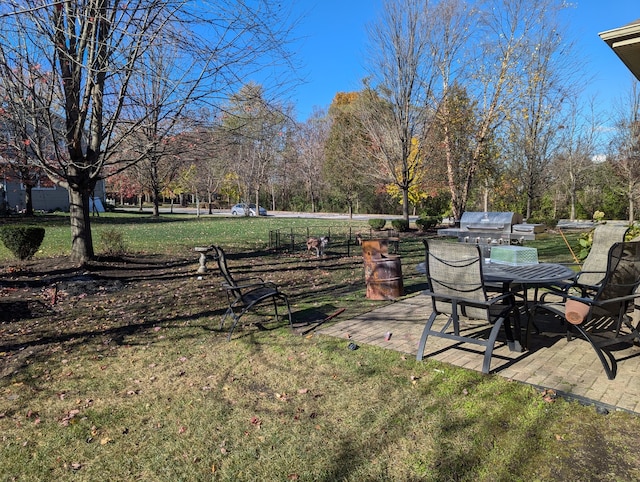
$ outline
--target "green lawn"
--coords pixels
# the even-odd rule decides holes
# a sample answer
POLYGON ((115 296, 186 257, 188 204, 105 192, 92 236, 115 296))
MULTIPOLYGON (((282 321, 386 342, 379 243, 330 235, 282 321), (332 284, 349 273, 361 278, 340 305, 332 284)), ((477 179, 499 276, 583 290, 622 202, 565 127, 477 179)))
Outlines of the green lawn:
MULTIPOLYGON (((226 305, 215 270, 197 279, 194 246, 218 243, 228 249, 232 271, 241 274, 259 274, 286 287, 296 319, 330 313, 345 305, 350 316, 370 310, 382 304, 365 299, 361 257, 347 255, 340 246, 331 246, 325 259, 316 260, 297 244, 294 252, 268 250, 269 232, 322 234, 329 229, 337 241, 356 230, 367 231, 366 223, 300 219, 163 216, 158 220, 135 214, 108 214, 95 219, 96 252, 100 252, 99 231, 112 227, 123 231, 131 255, 125 264, 107 260, 87 268, 112 280, 119 270, 130 270, 123 289, 86 294, 60 291, 56 305, 10 281, 19 275, 41 276, 46 257, 68 253, 67 217, 61 215, 37 219, 48 227, 45 241, 34 262, 16 263, 1 249, 3 296, 21 290, 40 304, 43 313, 0 324, 0 480, 289 481, 423 481, 638 480, 640 465, 635 453, 640 437, 640 418, 623 412, 599 416, 594 408, 559 399, 550 404, 531 386, 430 361, 418 362, 411 356, 366 345, 355 351, 346 350, 344 341, 313 334, 295 335, 284 325, 267 324, 266 331, 245 325, 230 343, 217 325, 226 305)), ((543 261, 571 262, 571 256, 558 235, 548 234, 533 243, 543 261)), ((403 236, 400 249, 405 267, 423 260, 422 235, 403 236)), ((413 293, 424 285, 423 277, 406 269, 406 290, 413 293)), ((577 245, 577 232, 568 237, 577 245)))

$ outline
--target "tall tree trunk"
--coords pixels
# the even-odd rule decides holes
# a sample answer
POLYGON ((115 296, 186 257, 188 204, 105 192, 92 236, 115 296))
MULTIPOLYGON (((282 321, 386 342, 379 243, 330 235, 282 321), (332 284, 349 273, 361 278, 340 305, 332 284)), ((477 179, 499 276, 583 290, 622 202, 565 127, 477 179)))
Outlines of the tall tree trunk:
POLYGON ((32 193, 33 187, 30 183, 26 183, 28 184, 25 184, 25 215, 29 217, 33 216, 34 212, 33 207, 33 200, 32 193))
POLYGON ((489 193, 490 189, 489 188, 488 181, 485 180, 485 185, 483 191, 484 191, 483 196, 483 200, 484 212, 488 212, 489 210, 489 193))
POLYGON ((85 264, 94 256, 92 236, 90 224, 89 191, 81 191, 69 188, 71 234, 72 239, 70 260, 75 263, 85 264))
POLYGON ((151 194, 153 198, 152 200, 153 204, 153 217, 159 217, 160 214, 159 209, 159 205, 160 189, 158 175, 158 165, 156 160, 151 161, 151 180, 152 192, 151 194))
POLYGON ((634 182, 630 180, 628 189, 629 207, 629 222, 631 225, 634 221, 635 216, 634 207, 634 182))
POLYGON ((402 188, 403 204, 402 214, 404 219, 408 224, 409 222, 409 190, 408 186, 403 186, 402 188))

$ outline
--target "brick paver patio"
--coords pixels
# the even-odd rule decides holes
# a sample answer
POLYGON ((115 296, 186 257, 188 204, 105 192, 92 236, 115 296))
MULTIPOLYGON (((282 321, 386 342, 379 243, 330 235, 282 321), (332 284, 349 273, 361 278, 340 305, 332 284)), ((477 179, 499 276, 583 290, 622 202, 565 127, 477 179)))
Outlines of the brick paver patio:
MULTIPOLYGON (((619 409, 640 413, 640 346, 627 347, 614 353, 618 364, 618 371, 615 380, 608 380, 599 359, 590 345, 583 338, 567 342, 563 327, 555 320, 542 316, 535 320, 541 331, 540 335, 532 334, 530 350, 520 353, 510 352, 505 345, 497 346, 493 352, 491 372, 504 377, 544 388, 555 389, 559 395, 598 405, 610 410, 619 409)), ((347 312, 339 317, 337 322, 322 327, 316 332, 362 344, 375 345, 415 356, 424 324, 431 311, 431 299, 421 293, 395 302, 354 318, 341 320, 347 312), (385 341, 386 332, 392 333, 390 340, 385 341)), ((476 345, 466 344, 434 337, 429 337, 425 352, 425 357, 481 372, 483 348, 476 345)))

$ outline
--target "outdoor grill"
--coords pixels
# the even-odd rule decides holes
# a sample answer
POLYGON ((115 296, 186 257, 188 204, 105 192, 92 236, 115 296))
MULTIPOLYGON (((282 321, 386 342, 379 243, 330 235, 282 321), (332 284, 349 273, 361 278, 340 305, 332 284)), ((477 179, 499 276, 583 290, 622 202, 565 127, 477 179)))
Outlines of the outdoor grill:
POLYGON ((534 240, 536 235, 544 231, 544 226, 540 224, 533 224, 523 223, 521 215, 511 212, 465 212, 461 217, 459 227, 439 229, 437 234, 441 236, 457 237, 459 242, 479 244, 521 244, 526 240, 534 240))

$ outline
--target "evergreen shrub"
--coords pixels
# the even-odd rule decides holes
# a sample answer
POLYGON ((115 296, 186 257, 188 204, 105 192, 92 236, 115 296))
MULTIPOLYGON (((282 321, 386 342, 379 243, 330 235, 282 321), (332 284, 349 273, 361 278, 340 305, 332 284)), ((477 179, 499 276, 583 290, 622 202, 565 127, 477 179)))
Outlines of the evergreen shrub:
POLYGON ((370 219, 369 218, 368 223, 371 228, 375 230, 381 230, 385 227, 386 223, 386 219, 375 218, 374 219, 370 219))
POLYGON ((0 238, 5 246, 17 259, 22 260, 31 259, 40 247, 45 235, 45 230, 43 227, 23 226, 12 225, 0 227, 0 238))
POLYGON ((392 226, 396 231, 401 232, 405 232, 409 231, 409 222, 404 219, 395 219, 393 220, 392 221, 392 226))

